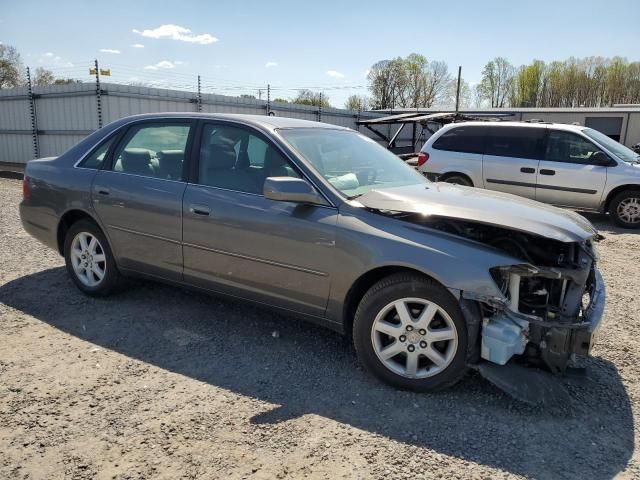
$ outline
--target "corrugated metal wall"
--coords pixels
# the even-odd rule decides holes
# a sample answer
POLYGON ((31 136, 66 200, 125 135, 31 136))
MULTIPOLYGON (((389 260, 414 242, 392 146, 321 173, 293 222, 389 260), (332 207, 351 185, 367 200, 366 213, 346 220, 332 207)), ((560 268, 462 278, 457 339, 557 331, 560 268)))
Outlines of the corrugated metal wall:
MULTIPOLYGON (((88 134, 98 128, 98 115, 95 85, 86 83, 35 87, 33 91, 37 134, 36 139, 40 157, 60 155, 88 134)), ((101 105, 103 125, 126 116, 143 113, 173 111, 197 111, 196 96, 193 92, 102 83, 101 105)), ((0 91, 0 162, 23 163, 35 157, 34 134, 31 120, 29 91, 26 87, 0 91)), ((324 122, 356 129, 357 112, 330 108, 319 113, 317 107, 278 103, 271 103, 271 109, 276 115, 324 122)), ((201 99, 203 113, 225 113, 266 114, 267 102, 263 100, 208 94, 202 94, 201 99)), ((378 114, 362 113, 361 118, 375 118, 378 114)), ((388 135, 390 128, 385 126, 378 129, 388 135)), ((402 140, 410 138, 410 132, 403 132, 402 140)), ((373 136, 371 132, 361 128, 362 133, 373 136)))

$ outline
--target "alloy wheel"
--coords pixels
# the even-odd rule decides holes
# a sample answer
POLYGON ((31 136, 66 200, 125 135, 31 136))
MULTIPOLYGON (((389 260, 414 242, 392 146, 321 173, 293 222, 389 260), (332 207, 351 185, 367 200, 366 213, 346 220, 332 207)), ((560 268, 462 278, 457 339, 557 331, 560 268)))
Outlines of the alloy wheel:
POLYGON ((70 254, 71 263, 75 274, 82 284, 88 287, 97 287, 105 276, 106 270, 106 258, 104 250, 98 239, 93 234, 86 232, 79 232, 74 238, 71 245, 70 254))
POLYGON ((633 224, 640 223, 640 197, 630 197, 624 199, 618 204, 616 213, 621 220, 627 223, 633 224))
POLYGON ((458 335, 454 322, 444 309, 435 303, 421 298, 403 298, 391 302, 380 311, 373 322, 371 333, 371 340, 378 359, 390 370, 399 375, 414 379, 427 378, 438 374, 445 370, 453 361, 458 345, 458 335))

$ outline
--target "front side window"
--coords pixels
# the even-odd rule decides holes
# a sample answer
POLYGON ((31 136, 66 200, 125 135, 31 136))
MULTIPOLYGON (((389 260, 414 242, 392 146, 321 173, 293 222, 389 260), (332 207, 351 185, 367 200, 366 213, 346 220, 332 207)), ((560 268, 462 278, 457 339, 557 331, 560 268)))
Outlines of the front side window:
POLYGON ((457 152, 483 154, 485 139, 489 130, 488 127, 478 126, 459 126, 451 129, 447 131, 434 142, 433 147, 434 149, 457 152))
POLYGON ((593 163, 591 157, 600 150, 596 145, 583 137, 572 132, 555 130, 550 130, 548 136, 545 156, 545 160, 561 162, 589 164, 593 163))
POLYGON ((245 129, 227 125, 209 124, 204 126, 200 148, 199 175, 199 184, 256 194, 262 194, 264 182, 267 177, 301 177, 292 164, 273 146, 257 135, 245 129))
POLYGON ((606 135, 596 130, 590 128, 586 128, 581 131, 589 137, 594 140, 613 153, 625 162, 636 163, 640 162, 640 155, 618 142, 612 139, 606 135))
POLYGON ((278 130, 282 137, 304 158, 312 165, 314 169, 339 191, 349 198, 354 198, 374 189, 396 187, 429 183, 426 178, 407 165, 403 161, 371 139, 352 131, 323 128, 297 128, 278 130))
POLYGON ((115 137, 113 137, 101 145, 90 154, 80 165, 82 168, 98 169, 102 168, 103 163, 110 146, 113 142, 115 137))
POLYGON ((540 159, 542 152, 545 128, 523 127, 492 127, 491 132, 486 142, 485 153, 487 155, 532 159, 540 159))
POLYGON ((113 171, 172 180, 182 180, 186 146, 190 128, 189 124, 175 124, 163 123, 161 124, 145 124, 132 127, 127 133, 115 152, 113 171))

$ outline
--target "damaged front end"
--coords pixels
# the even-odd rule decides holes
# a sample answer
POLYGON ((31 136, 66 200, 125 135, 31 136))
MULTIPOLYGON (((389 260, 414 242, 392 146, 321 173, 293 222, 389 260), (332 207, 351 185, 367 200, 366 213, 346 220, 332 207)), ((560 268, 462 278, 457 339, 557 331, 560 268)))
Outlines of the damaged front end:
POLYGON ((597 256, 594 244, 599 238, 597 234, 583 241, 565 242, 503 227, 462 220, 399 212, 385 212, 399 219, 427 226, 436 230, 491 246, 523 262, 517 264, 496 266, 489 270, 502 295, 488 298, 469 291, 462 291, 462 298, 478 302, 481 319, 478 339, 475 343, 479 352, 475 360, 483 359, 498 365, 504 365, 511 361, 522 365, 540 367, 556 374, 564 374, 574 361, 589 354, 603 313, 605 296, 603 280, 596 266, 597 256))

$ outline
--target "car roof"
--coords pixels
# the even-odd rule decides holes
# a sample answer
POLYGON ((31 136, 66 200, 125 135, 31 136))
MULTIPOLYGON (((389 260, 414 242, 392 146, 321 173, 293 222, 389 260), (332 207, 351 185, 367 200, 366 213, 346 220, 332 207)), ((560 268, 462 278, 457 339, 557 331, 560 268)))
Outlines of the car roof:
POLYGON ((460 122, 448 124, 442 127, 438 132, 447 130, 455 127, 464 125, 469 126, 475 126, 508 127, 535 128, 543 128, 552 127, 555 129, 571 131, 583 131, 586 127, 581 125, 565 124, 560 123, 544 122, 509 121, 494 121, 490 122, 486 121, 463 121, 465 122, 460 122))
POLYGON ((229 120, 257 127, 261 127, 271 130, 282 128, 322 128, 326 129, 351 130, 345 127, 318 122, 292 118, 261 115, 219 113, 174 112, 173 112, 159 112, 130 116, 118 120, 114 123, 122 124, 131 122, 133 120, 146 120, 174 118, 187 118, 211 120, 229 120))

